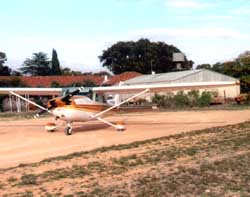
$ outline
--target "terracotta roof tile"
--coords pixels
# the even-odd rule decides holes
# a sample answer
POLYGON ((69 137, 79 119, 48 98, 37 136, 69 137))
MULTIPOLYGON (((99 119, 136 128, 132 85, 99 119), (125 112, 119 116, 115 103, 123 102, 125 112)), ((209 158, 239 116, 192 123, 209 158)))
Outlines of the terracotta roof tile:
MULTIPOLYGON (((93 81, 94 83, 98 85, 102 85, 104 80, 104 77, 95 75, 82 75, 80 76, 22 76, 18 77, 14 76, 0 76, 0 81, 5 80, 9 80, 15 78, 20 78, 25 85, 29 87, 51 87, 52 82, 57 82, 61 85, 63 86, 67 86, 71 85, 75 83, 82 83, 87 80, 93 81)), ((113 85, 118 83, 121 81, 125 81, 132 78, 142 75, 142 74, 135 72, 125 72, 119 75, 116 75, 110 78, 109 79, 105 84, 106 85, 113 85)))
POLYGON ((61 85, 64 86, 71 85, 75 83, 82 83, 87 80, 91 80, 92 81, 96 84, 99 85, 103 82, 104 78, 105 77, 90 75, 82 75, 80 76, 24 76, 18 77, 10 76, 8 77, 4 76, 0 76, 0 81, 3 80, 9 80, 15 78, 20 78, 24 84, 28 86, 29 87, 51 87, 51 83, 53 82, 57 82, 61 85))
POLYGON ((108 80, 105 84, 106 85, 114 85, 119 83, 119 82, 128 80, 142 75, 141 73, 135 72, 124 72, 124 73, 117 75, 114 76, 108 80))

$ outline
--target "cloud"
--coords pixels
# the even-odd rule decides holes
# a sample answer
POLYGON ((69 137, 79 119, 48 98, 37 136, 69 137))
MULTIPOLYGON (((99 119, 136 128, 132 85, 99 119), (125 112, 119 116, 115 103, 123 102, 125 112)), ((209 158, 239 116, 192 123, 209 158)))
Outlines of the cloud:
POLYGON ((197 9, 202 8, 213 7, 216 5, 212 3, 204 3, 200 1, 196 0, 166 0, 166 5, 167 7, 171 6, 169 7, 184 8, 192 8, 197 9))

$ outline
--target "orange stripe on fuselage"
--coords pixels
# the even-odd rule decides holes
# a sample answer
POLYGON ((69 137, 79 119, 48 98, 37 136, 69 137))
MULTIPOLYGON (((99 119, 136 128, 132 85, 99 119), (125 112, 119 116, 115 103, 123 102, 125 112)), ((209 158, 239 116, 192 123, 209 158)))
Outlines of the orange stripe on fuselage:
MULTIPOLYGON (((98 113, 103 111, 109 108, 111 106, 105 105, 96 105, 90 104, 92 105, 88 104, 90 105, 86 104, 82 104, 84 105, 66 105, 61 108, 70 109, 80 110, 82 111, 93 112, 98 113)), ((116 109, 113 109, 109 112, 113 112, 117 110, 116 109)))

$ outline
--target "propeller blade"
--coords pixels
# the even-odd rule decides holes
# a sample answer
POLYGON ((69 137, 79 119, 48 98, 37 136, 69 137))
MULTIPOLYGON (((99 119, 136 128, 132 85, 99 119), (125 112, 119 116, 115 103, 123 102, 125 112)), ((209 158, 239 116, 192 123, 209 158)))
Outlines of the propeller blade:
POLYGON ((61 98, 62 101, 65 102, 66 102, 73 96, 84 90, 84 87, 81 87, 76 90, 68 94, 61 98))
POLYGON ((54 108, 56 108, 52 106, 44 110, 39 111, 38 113, 34 115, 34 118, 38 118, 43 114, 47 112, 51 113, 51 111, 50 110, 54 108))
POLYGON ((38 118, 43 114, 49 111, 45 110, 42 110, 33 116, 35 117, 33 118, 38 118))

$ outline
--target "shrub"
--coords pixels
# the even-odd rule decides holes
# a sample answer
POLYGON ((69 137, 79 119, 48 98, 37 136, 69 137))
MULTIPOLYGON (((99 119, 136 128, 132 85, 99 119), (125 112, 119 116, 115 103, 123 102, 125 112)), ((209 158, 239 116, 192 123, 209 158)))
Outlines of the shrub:
POLYGON ((202 107, 207 106, 209 106, 212 98, 211 93, 207 92, 202 92, 202 93, 198 100, 198 106, 202 107))
POLYGON ((152 102, 156 104, 157 104, 158 107, 169 108, 167 107, 171 108, 175 106, 175 101, 174 103, 173 95, 171 94, 163 95, 155 94, 152 98, 152 102))
MULTIPOLYGON (((192 90, 186 94, 182 91, 179 92, 175 95, 169 93, 166 95, 162 95, 156 94, 152 97, 152 101, 153 103, 157 104, 157 106, 164 108, 172 108, 176 107, 180 108, 185 107, 193 107, 197 106, 201 107, 208 106, 210 105, 213 93, 207 92, 203 92, 200 96, 199 91, 195 90, 192 90)), ((250 93, 249 95, 249 103, 250 101, 250 93)))
POLYGON ((176 107, 184 107, 189 106, 190 103, 188 95, 187 95, 182 91, 178 92, 174 97, 174 99, 176 107))
POLYGON ((37 182, 37 177, 35 175, 31 174, 26 174, 28 175, 22 175, 21 180, 21 184, 24 185, 35 185, 37 182))
POLYGON ((250 93, 247 93, 246 96, 244 103, 246 104, 250 104, 250 93))
POLYGON ((197 90, 191 90, 193 91, 189 91, 187 95, 188 95, 189 100, 189 104, 191 107, 198 106, 198 100, 200 96, 199 91, 197 90))
POLYGON ((14 77, 10 79, 9 82, 9 86, 12 87, 26 87, 26 84, 18 77, 14 77))

